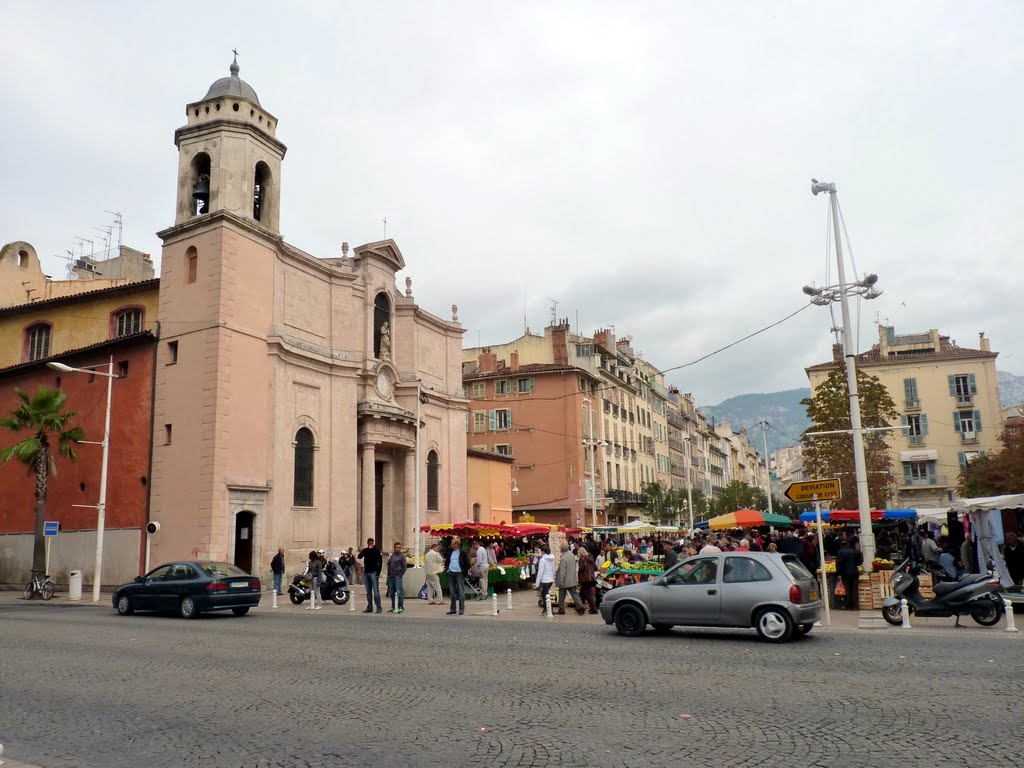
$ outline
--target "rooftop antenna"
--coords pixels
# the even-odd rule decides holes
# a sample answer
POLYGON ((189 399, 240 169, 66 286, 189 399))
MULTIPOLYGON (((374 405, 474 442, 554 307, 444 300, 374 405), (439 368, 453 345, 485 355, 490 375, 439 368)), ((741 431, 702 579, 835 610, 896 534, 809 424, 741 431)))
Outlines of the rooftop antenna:
POLYGON ((388 222, 386 217, 382 219, 384 227, 384 238, 386 241, 387 237, 387 224, 388 222))
POLYGON ((110 258, 111 242, 113 225, 109 225, 104 227, 99 227, 93 226, 93 229, 99 232, 103 233, 104 249, 104 258, 110 258))
POLYGON ((527 289, 524 283, 523 292, 523 323, 524 335, 526 334, 528 329, 527 322, 527 289))
POLYGON ((118 253, 119 255, 122 244, 123 236, 123 218, 121 212, 108 210, 105 209, 105 212, 114 216, 114 226, 117 226, 118 235, 117 239, 118 253))
POLYGON ((556 299, 548 297, 547 299, 551 304, 551 320, 550 324, 554 326, 557 322, 557 307, 559 302, 556 299))

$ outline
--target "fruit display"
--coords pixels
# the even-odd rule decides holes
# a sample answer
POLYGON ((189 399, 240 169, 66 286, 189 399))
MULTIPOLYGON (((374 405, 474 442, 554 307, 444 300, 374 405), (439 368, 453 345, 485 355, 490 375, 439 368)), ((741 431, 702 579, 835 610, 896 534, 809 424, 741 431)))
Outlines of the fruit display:
POLYGON ((893 570, 895 566, 894 561, 881 558, 875 558, 872 562, 872 569, 876 571, 881 570, 893 570))
POLYGON ((646 573, 656 573, 661 574, 664 570, 660 563, 650 562, 639 562, 635 563, 625 563, 617 565, 618 570, 625 572, 636 571, 646 573))
MULTIPOLYGON (((506 566, 522 567, 529 564, 529 555, 522 555, 514 557, 507 557, 501 560, 497 565, 506 566)), ((492 568, 497 567, 492 564, 492 568)))

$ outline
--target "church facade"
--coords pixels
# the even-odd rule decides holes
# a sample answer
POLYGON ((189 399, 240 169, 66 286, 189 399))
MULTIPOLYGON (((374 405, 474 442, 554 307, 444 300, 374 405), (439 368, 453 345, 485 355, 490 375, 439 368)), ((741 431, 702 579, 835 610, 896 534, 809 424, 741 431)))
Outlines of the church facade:
POLYGON ((395 277, 407 264, 392 239, 343 250, 340 258, 318 258, 286 243, 279 232, 281 175, 286 146, 276 138, 277 118, 264 108, 233 62, 229 76, 214 82, 203 99, 187 106, 187 123, 174 133, 179 159, 175 224, 158 233, 163 241, 155 386, 150 519, 161 524, 151 539, 154 563, 179 558, 229 560, 257 574, 266 572, 271 555, 281 546, 292 564, 313 548, 359 546, 372 536, 386 549, 395 541, 412 544, 418 504, 420 524, 466 519, 466 408, 461 379, 461 328, 454 305, 451 319, 436 317, 417 306, 408 277, 402 291, 395 277))

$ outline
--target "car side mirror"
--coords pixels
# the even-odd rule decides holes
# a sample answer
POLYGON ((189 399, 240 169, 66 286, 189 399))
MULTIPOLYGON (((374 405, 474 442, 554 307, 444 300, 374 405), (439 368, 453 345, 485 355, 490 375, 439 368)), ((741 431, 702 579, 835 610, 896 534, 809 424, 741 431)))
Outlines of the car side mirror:
POLYGON ((143 583, 145 579, 141 576, 137 576, 133 579, 135 583, 143 583))
POLYGON ((668 586, 668 582, 665 576, 661 576, 656 579, 655 584, 659 586, 668 586))

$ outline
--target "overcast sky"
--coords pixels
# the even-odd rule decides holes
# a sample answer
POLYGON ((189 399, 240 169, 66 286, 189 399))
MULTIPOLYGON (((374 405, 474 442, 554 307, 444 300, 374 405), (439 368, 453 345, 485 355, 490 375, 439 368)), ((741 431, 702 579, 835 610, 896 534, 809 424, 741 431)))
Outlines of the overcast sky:
MULTIPOLYGON (((904 333, 937 327, 966 347, 976 347, 978 330, 990 335, 1000 369, 1024 375, 1024 334, 1021 329, 1024 132, 1024 2, 823 3, 819 2, 390 2, 153 4, 0 2, 0 21, 8 42, 0 48, 3 180, 0 186, 0 242, 27 240, 37 248, 50 275, 64 277, 66 263, 55 257, 111 220, 105 209, 123 212, 125 243, 160 256, 155 232, 173 223, 177 161, 172 132, 185 122, 184 108, 226 71, 237 46, 242 75, 280 122, 276 135, 289 146, 282 171, 281 230, 287 241, 319 257, 337 256, 342 242, 365 243, 392 236, 404 253, 418 303, 445 318, 457 303, 467 346, 507 341, 529 328, 541 330, 551 316, 550 301, 586 334, 609 324, 662 370, 694 360, 801 308, 805 282, 825 283, 826 197, 810 195, 809 178, 835 181, 859 272, 877 271, 884 296, 859 308, 859 349, 877 339, 877 318, 904 333)), ((667 378, 708 406, 736 394, 807 386, 803 366, 831 358, 829 310, 814 306, 770 331, 667 378)))

